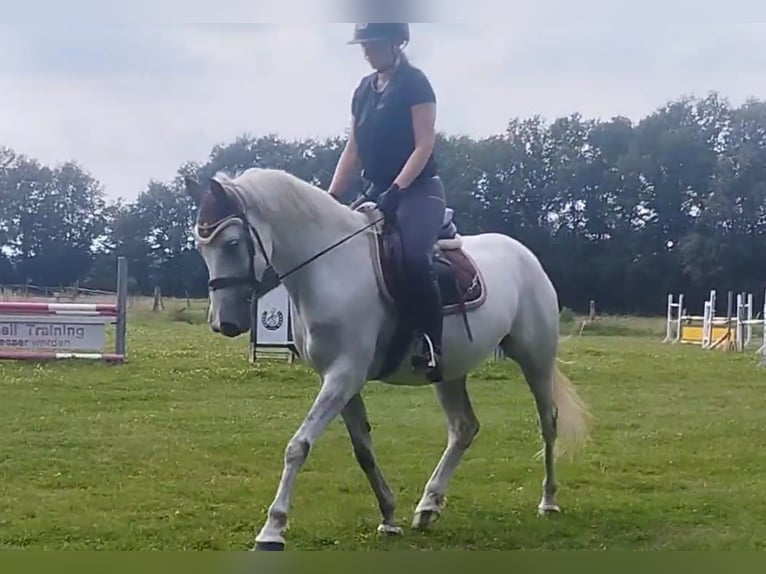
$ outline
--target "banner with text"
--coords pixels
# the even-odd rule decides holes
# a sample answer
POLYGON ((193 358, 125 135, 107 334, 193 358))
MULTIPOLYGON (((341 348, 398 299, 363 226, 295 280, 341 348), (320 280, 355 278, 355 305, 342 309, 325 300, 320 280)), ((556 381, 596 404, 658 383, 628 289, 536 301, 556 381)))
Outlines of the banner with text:
POLYGON ((106 343, 106 326, 102 318, 96 317, 34 316, 17 316, 0 315, 0 350, 7 351, 58 351, 63 352, 86 351, 103 351, 106 343))

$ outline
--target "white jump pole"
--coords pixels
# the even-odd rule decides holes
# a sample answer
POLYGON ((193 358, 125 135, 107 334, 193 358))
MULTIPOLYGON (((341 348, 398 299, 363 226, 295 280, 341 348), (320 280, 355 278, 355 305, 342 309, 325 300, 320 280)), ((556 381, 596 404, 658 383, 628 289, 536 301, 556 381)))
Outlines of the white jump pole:
POLYGON ((766 289, 764 292, 764 302, 762 310, 761 322, 762 330, 762 343, 757 352, 757 353, 762 355, 762 364, 766 366, 766 289))
POLYGON ((701 345, 703 349, 708 347, 710 343, 712 328, 711 317, 711 307, 710 300, 705 301, 703 311, 703 329, 701 345))
POLYGON ((683 310, 683 304, 684 298, 683 294, 679 294, 678 303, 674 302, 674 295, 670 293, 667 300, 666 327, 666 334, 663 343, 671 342, 675 343, 679 341, 681 337, 681 333, 683 310), (674 316, 674 310, 677 310, 676 314, 674 316))
POLYGON ((663 338, 663 343, 671 342, 672 336, 673 310, 674 306, 673 299, 674 298, 672 293, 669 293, 667 299, 666 324, 666 335, 664 339, 663 338))
POLYGON ((681 340, 682 326, 682 318, 685 313, 684 308, 684 294, 679 294, 678 306, 678 310, 676 324, 676 334, 674 342, 677 343, 681 340))
POLYGON ((752 343, 753 324, 758 324, 758 321, 753 321, 753 297, 752 293, 748 294, 743 293, 738 295, 737 300, 737 337, 736 341, 738 350, 743 351, 752 343))
POLYGON ((704 304, 703 319, 703 332, 701 346, 704 350, 710 347, 712 343, 713 323, 715 317, 716 299, 716 290, 711 290, 709 298, 704 304))
POLYGON ((745 320, 746 314, 743 294, 737 294, 736 305, 735 342, 735 349, 740 352, 744 350, 746 344, 745 341, 745 320))

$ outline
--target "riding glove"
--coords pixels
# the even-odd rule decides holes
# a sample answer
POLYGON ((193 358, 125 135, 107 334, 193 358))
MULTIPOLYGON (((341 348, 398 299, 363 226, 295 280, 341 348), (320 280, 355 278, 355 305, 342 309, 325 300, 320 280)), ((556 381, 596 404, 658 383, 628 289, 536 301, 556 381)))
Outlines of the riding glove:
POLYGON ((378 197, 377 203, 378 207, 388 221, 394 221, 399 204, 401 190, 398 184, 394 183, 378 197))

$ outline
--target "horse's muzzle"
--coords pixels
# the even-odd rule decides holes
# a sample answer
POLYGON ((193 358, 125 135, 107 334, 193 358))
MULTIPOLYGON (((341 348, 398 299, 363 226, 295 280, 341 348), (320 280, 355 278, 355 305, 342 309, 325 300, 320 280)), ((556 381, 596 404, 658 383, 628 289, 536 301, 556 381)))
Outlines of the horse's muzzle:
POLYGON ((242 329, 240 325, 230 322, 221 322, 219 326, 211 328, 214 332, 219 333, 228 338, 233 338, 238 336, 244 333, 248 329, 242 329))

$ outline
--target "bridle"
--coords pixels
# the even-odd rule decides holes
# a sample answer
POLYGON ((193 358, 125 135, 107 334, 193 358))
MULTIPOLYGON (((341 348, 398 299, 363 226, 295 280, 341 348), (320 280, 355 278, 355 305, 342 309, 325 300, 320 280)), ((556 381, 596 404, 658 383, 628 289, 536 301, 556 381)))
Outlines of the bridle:
POLYGON ((256 361, 258 304, 258 299, 273 287, 262 293, 263 282, 256 278, 254 264, 256 244, 266 262, 265 277, 268 270, 272 271, 275 279, 274 286, 294 273, 346 242, 384 221, 384 217, 380 217, 322 250, 285 273, 280 275, 274 267, 265 248, 265 245, 256 227, 251 224, 240 204, 234 213, 212 224, 201 225, 198 223, 195 231, 198 239, 207 242, 211 241, 218 232, 225 227, 232 224, 241 224, 247 229, 246 242, 248 253, 248 270, 246 274, 211 278, 208 282, 208 287, 211 292, 234 287, 248 287, 250 292, 250 362, 256 361), (207 235, 203 236, 199 231, 203 231, 207 235))
POLYGON ((227 288, 244 286, 256 291, 260 282, 256 278, 254 266, 255 252, 255 246, 251 237, 255 237, 259 247, 260 251, 267 262, 267 267, 272 267, 262 240, 255 227, 251 225, 243 215, 233 215, 218 222, 212 226, 216 230, 233 223, 238 222, 247 227, 249 232, 246 236, 246 245, 248 252, 248 269, 247 274, 235 276, 227 276, 211 278, 208 282, 208 287, 211 292, 227 288))

